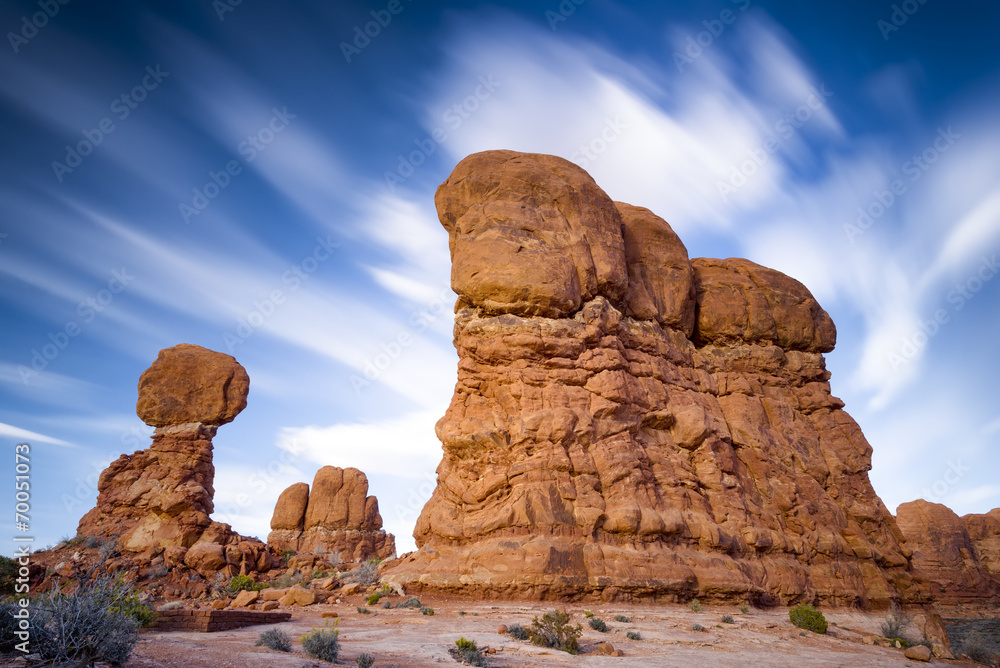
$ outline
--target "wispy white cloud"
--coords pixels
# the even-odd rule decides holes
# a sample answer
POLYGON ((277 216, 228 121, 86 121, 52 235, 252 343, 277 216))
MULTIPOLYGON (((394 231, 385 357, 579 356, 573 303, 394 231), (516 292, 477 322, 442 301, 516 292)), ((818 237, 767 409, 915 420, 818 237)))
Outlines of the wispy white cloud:
POLYGON ((432 429, 428 430, 444 412, 431 410, 411 413, 373 423, 346 423, 323 427, 312 426, 282 428, 277 441, 278 447, 321 465, 351 466, 361 469, 370 475, 385 474, 404 478, 420 476, 420 472, 434 469, 441 458, 441 446, 432 429))
POLYGON ((31 442, 38 442, 62 446, 77 447, 66 441, 4 423, 0 423, 0 436, 31 442))

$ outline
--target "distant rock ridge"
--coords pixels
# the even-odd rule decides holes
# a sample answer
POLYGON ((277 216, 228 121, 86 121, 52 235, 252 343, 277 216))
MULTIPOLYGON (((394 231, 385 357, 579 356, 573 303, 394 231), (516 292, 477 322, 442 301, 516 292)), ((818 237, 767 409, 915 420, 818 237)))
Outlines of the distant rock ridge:
POLYGON ((324 466, 316 472, 311 493, 308 483, 295 483, 282 492, 277 501, 270 525, 272 530, 268 537, 268 545, 277 550, 326 554, 338 553, 344 562, 359 562, 369 558, 387 559, 395 556, 395 543, 393 535, 384 531, 376 497, 368 495, 368 480, 363 472, 355 468, 324 466))
POLYGON ((413 531, 419 549, 390 566, 385 577, 414 591, 433 590, 497 597, 689 600, 695 597, 775 603, 811 602, 868 607, 926 600, 926 592, 914 584, 903 535, 870 484, 871 448, 840 400, 831 395, 823 354, 836 345, 836 326, 803 284, 745 259, 693 259, 668 223, 645 208, 613 202, 583 169, 556 156, 491 150, 464 158, 435 196, 440 221, 449 234, 453 288, 458 295, 453 339, 459 356, 458 378, 451 404, 435 429, 444 449, 435 489, 413 531))
POLYGON ((906 538, 906 546, 913 551, 912 562, 914 575, 928 582, 934 600, 946 605, 990 601, 1000 603, 1000 507, 985 514, 971 514, 960 517, 946 506, 921 499, 900 505, 897 509, 896 522, 906 538))
POLYGON ((188 343, 161 350, 156 360, 139 378, 137 409, 139 417, 156 428, 150 448, 117 458, 99 477, 97 505, 80 520, 77 533, 82 537, 96 536, 117 537, 122 550, 136 556, 141 564, 161 555, 166 566, 182 565, 206 575, 222 571, 229 575, 267 571, 281 562, 260 540, 240 536, 227 524, 212 521, 214 471, 212 440, 219 426, 232 421, 246 406, 250 380, 244 368, 232 357, 188 343))

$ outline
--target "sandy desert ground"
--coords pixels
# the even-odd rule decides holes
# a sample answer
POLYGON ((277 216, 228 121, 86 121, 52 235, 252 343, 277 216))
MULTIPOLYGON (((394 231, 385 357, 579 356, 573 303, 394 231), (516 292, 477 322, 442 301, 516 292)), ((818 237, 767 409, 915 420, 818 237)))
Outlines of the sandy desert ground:
POLYGON ((709 666, 751 668, 776 666, 802 668, 871 666, 976 665, 959 660, 934 660, 930 665, 906 659, 900 649, 862 644, 863 635, 876 634, 883 615, 850 611, 827 611, 830 629, 826 637, 801 631, 789 622, 786 609, 739 611, 735 607, 706 605, 698 614, 681 605, 568 605, 575 621, 584 625, 581 656, 533 646, 497 632, 500 624, 527 623, 551 607, 541 603, 501 603, 421 597, 423 604, 436 610, 431 617, 415 609, 387 609, 370 605, 370 615, 357 612, 358 596, 345 601, 296 609, 290 622, 279 625, 294 638, 292 654, 286 654, 253 645, 267 625, 209 634, 181 632, 146 632, 126 668, 205 667, 297 667, 329 665, 306 657, 297 638, 328 621, 320 616, 324 612, 337 611, 341 638, 340 665, 355 665, 358 654, 369 653, 375 657, 375 665, 409 667, 459 664, 447 651, 461 635, 476 642, 497 652, 488 656, 490 666, 709 666), (600 633, 588 627, 583 613, 587 608, 609 624, 609 633, 600 633), (625 653, 623 657, 603 656, 595 651, 598 642, 609 642, 625 653), (626 631, 639 631, 642 640, 627 640, 626 631), (725 614, 733 615, 735 624, 720 624, 725 614), (629 616, 629 623, 614 621, 615 614, 629 616), (701 624, 707 631, 692 631, 694 623, 701 624))

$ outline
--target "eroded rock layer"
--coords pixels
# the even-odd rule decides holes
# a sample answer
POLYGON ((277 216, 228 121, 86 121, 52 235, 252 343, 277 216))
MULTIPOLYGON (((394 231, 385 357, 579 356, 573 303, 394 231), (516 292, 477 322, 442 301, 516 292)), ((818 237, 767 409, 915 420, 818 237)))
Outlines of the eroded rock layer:
POLYGON ((979 601, 1000 600, 1000 573, 997 560, 1000 555, 1000 508, 985 514, 959 516, 946 506, 922 500, 901 504, 897 509, 896 521, 906 540, 906 546, 912 550, 913 575, 928 581, 933 599, 946 605, 979 601))
POLYGON ((917 600, 901 533, 868 481, 871 449, 858 426, 831 394, 822 354, 834 348, 836 333, 832 321, 802 284, 774 270, 740 259, 688 261, 686 249, 667 223, 647 210, 611 201, 581 168, 554 156, 491 151, 464 159, 435 196, 442 224, 449 231, 457 303, 454 341, 460 358, 455 396, 435 430, 444 447, 436 489, 420 516, 414 533, 419 549, 389 570, 388 578, 412 589, 458 590, 492 596, 688 599, 692 597, 883 606, 894 600, 917 600))
POLYGON ((297 483, 286 489, 279 497, 272 517, 268 545, 277 550, 314 553, 338 554, 344 562, 357 562, 370 558, 387 559, 395 556, 394 537, 383 530, 376 497, 368 495, 368 480, 363 472, 355 468, 325 466, 316 473, 311 491, 306 483, 297 483))
POLYGON ((79 521, 78 536, 116 537, 122 550, 137 555, 140 563, 162 555, 168 566, 182 565, 206 575, 221 571, 231 575, 268 570, 279 562, 261 541, 240 536, 226 524, 212 521, 214 468, 212 440, 219 425, 232 421, 245 406, 250 382, 245 370, 233 357, 189 344, 181 344, 161 351, 155 363, 140 376, 137 413, 145 422, 156 427, 151 448, 119 457, 99 476, 97 505, 79 521))

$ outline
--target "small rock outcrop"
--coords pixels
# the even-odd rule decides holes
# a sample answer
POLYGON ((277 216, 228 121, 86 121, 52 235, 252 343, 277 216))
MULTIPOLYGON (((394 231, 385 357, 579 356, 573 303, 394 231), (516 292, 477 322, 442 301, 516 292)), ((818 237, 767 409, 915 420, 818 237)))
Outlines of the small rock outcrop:
POLYGON ((268 570, 278 562, 262 542, 238 535, 226 524, 211 521, 214 473, 212 440, 218 427, 233 420, 245 407, 250 383, 246 371, 233 357, 187 343, 161 350, 155 362, 139 377, 137 413, 146 423, 156 427, 151 447, 116 459, 99 477, 97 505, 79 521, 78 536, 118 536, 120 548, 146 561, 161 554, 169 566, 182 565, 204 574, 223 571, 231 575, 268 570))
POLYGON ((923 599, 913 584, 902 534, 870 484, 871 448, 840 400, 831 395, 823 354, 836 345, 835 325, 804 285, 787 276, 744 259, 689 259, 685 247, 666 221, 644 208, 612 201, 582 168, 555 156, 489 150, 464 159, 435 194, 439 217, 449 236, 457 304, 453 339, 459 356, 458 378, 451 404, 435 429, 444 449, 435 489, 413 532, 419 549, 388 569, 385 579, 408 588, 519 597, 688 600, 693 597, 787 603, 802 601, 877 607, 923 599))
POLYGON ((946 506, 921 499, 900 505, 897 509, 896 522, 906 538, 906 546, 911 549, 914 575, 927 581, 934 599, 944 605, 1000 600, 1000 571, 997 570, 1000 544, 1000 509, 995 509, 987 514, 973 514, 960 517, 946 506))
POLYGON ((383 530, 376 497, 368 495, 368 480, 363 472, 355 468, 325 466, 316 473, 311 491, 307 483, 297 483, 284 490, 277 501, 270 526, 272 530, 268 537, 268 545, 279 551, 290 550, 301 553, 339 553, 342 560, 349 562, 359 562, 369 558, 387 559, 395 556, 395 538, 383 530))

